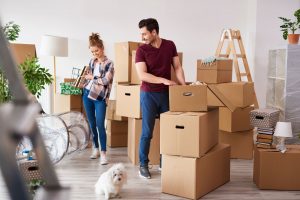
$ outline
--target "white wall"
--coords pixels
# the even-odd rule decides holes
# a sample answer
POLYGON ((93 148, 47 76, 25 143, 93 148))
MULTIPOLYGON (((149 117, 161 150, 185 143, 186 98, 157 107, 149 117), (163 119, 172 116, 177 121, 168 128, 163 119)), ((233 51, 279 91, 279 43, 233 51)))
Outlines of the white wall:
POLYGON ((255 46, 255 56, 254 79, 256 88, 256 92, 260 106, 260 107, 264 107, 266 102, 267 75, 268 61, 268 54, 270 49, 283 48, 286 46, 287 42, 282 37, 282 33, 280 30, 281 20, 277 17, 282 17, 293 18, 294 11, 300 8, 300 0, 258 0, 257 5, 256 35, 255 46))
MULTIPOLYGON (((268 28, 276 22, 277 18, 269 13, 265 16, 263 10, 269 10, 268 5, 275 11, 275 7, 279 11, 283 4, 288 2, 286 7, 293 11, 295 4, 299 5, 299 0, 274 0, 279 6, 272 5, 273 0, 191 0, 187 1, 177 0, 162 0, 158 1, 132 0, 123 1, 119 0, 104 1, 104 0, 77 1, 65 0, 61 1, 57 0, 48 1, 42 0, 29 0, 25 1, 9 0, 0 0, 0 15, 3 24, 12 20, 21 26, 21 33, 18 43, 34 43, 39 48, 41 36, 45 34, 69 37, 69 58, 57 58, 57 73, 58 79, 70 76, 72 67, 81 67, 88 62, 90 55, 88 48, 88 37, 91 32, 99 32, 105 41, 106 53, 110 58, 114 59, 114 53, 113 46, 115 42, 128 41, 139 41, 140 37, 137 25, 140 19, 144 18, 153 17, 157 19, 160 25, 160 33, 161 37, 172 40, 176 43, 178 51, 183 52, 183 64, 187 81, 194 81, 196 74, 196 60, 202 58, 213 55, 215 51, 223 28, 239 28, 242 34, 250 66, 252 72, 257 71, 251 66, 257 66, 267 58, 266 51, 258 57, 258 51, 254 48, 266 48, 267 44, 262 43, 256 33, 261 34, 263 25, 268 23, 268 28), (256 16, 257 8, 259 12, 256 16)), ((52 69, 52 59, 46 56, 42 56, 38 53, 41 64, 52 69)), ((259 100, 263 101, 264 90, 258 87, 259 100)), ((273 37, 280 41, 274 31, 268 31, 273 37)), ((257 75, 255 81, 263 81, 261 75, 257 75)), ((50 97, 47 90, 42 100, 50 97)), ((49 110, 49 105, 43 105, 46 111, 49 110)))

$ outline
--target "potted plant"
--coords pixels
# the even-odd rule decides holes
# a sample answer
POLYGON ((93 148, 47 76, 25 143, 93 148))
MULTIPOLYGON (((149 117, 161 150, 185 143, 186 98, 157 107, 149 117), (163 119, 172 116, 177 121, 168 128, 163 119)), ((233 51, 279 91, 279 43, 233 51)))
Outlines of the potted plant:
MULTIPOLYGON (((49 70, 43 67, 38 63, 38 59, 33 57, 27 57, 25 61, 18 66, 20 71, 24 78, 25 84, 28 89, 31 93, 39 98, 41 94, 41 92, 45 87, 47 85, 51 84, 52 80, 53 80, 52 76, 49 72, 49 70)), ((8 41, 14 41, 18 38, 20 30, 20 27, 13 22, 9 22, 3 27, 3 31, 8 41)), ((3 74, 0 69, 0 103, 3 103, 8 101, 11 100, 11 96, 9 91, 8 84, 9 84, 7 80, 3 75, 3 74)))
MULTIPOLYGON (((14 41, 19 37, 20 27, 20 26, 16 24, 12 21, 9 21, 2 29, 2 30, 6 37, 8 41, 14 41)), ((8 87, 8 83, 1 70, 0 68, 0 103, 6 102, 10 100, 11 98, 8 87)))
POLYGON ((50 70, 40 66, 39 62, 38 64, 38 59, 34 57, 28 57, 24 62, 19 65, 19 68, 24 78, 25 84, 28 89, 32 94, 37 96, 39 98, 43 89, 45 89, 45 86, 51 84, 52 80, 53 80, 52 76, 49 72, 49 71, 50 70))
POLYGON ((295 33, 300 27, 300 9, 299 9, 294 12, 294 16, 297 18, 294 20, 282 17, 279 17, 279 19, 281 19, 283 23, 280 27, 282 32, 283 32, 283 37, 285 40, 288 39, 289 44, 298 44, 299 38, 299 34, 295 34, 295 33))
POLYGON ((20 26, 16 24, 12 21, 8 22, 3 28, 3 31, 8 41, 14 41, 19 37, 20 27, 20 26))

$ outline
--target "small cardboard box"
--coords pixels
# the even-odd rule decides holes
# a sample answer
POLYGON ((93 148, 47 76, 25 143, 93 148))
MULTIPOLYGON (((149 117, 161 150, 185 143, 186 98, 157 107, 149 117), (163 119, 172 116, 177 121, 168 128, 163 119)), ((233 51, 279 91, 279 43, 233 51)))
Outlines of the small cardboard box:
MULTIPOLYGON (((135 165, 139 165, 139 149, 140 139, 142 128, 142 119, 140 119, 128 118, 128 156, 131 162, 135 165)), ((153 131, 153 136, 151 140, 151 142, 149 154, 149 164, 155 165, 159 165, 160 161, 160 122, 157 118, 155 121, 155 125, 153 131)))
POLYGON ((162 154, 183 156, 190 157, 201 157, 206 153, 214 146, 218 143, 218 109, 215 109, 208 112, 190 112, 186 113, 174 112, 167 112, 160 115, 161 124, 160 128, 161 136, 161 144, 160 148, 162 154))
POLYGON ((163 155, 162 160, 162 173, 161 177, 162 181, 162 192, 165 193, 191 199, 198 199, 208 193, 214 190, 220 186, 230 181, 230 146, 225 144, 218 144, 210 151, 201 158, 190 158, 186 157, 176 156, 163 155))
MULTIPOLYGON (((141 81, 138 76, 135 65, 135 61, 136 51, 134 51, 136 50, 132 51, 132 63, 131 68, 132 66, 131 71, 131 79, 130 83, 133 84, 141 84, 141 81)), ((178 81, 173 67, 171 67, 171 80, 175 81, 175 82, 179 83, 178 81)), ((183 54, 179 52, 178 51, 179 60, 180 58, 180 62, 182 65, 182 56, 183 54)))
POLYGON ((231 151, 230 158, 239 159, 243 159, 252 160, 253 158, 253 147, 254 149, 253 140, 253 130, 247 130, 249 131, 235 132, 231 132, 219 131, 219 143, 229 144, 231 147, 231 151))
POLYGON ((107 134, 107 145, 110 147, 127 147, 127 143, 128 143, 127 139, 128 135, 128 123, 127 121, 123 121, 107 120, 106 128, 107 134))
POLYGON ((252 82, 233 82, 231 83, 212 84, 208 85, 208 86, 213 93, 222 101, 222 103, 232 111, 239 107, 242 108, 249 106, 254 104, 255 98, 254 83, 252 82))
POLYGON ((106 119, 108 120, 123 121, 127 121, 127 117, 123 117, 116 114, 116 100, 108 100, 108 103, 106 109, 106 119))
POLYGON ((244 108, 237 108, 236 110, 232 112, 226 107, 219 107, 219 129, 223 131, 232 132, 244 131, 248 130, 253 129, 253 128, 250 123, 250 117, 249 113, 255 108, 251 106, 244 108))
POLYGON ((299 171, 300 167, 300 145, 287 145, 288 150, 284 153, 268 149, 255 148, 254 152, 254 166, 253 179, 259 189, 289 190, 300 190, 300 175, 299 171))
POLYGON ((223 83, 232 82, 232 61, 231 59, 227 59, 225 60, 218 60, 214 62, 210 65, 207 65, 203 64, 201 60, 197 60, 197 80, 202 82, 209 83, 223 83))
POLYGON ((10 47, 11 49, 17 64, 19 65, 25 61, 27 57, 32 58, 32 57, 36 57, 36 49, 34 44, 24 44, 10 43, 10 47))
POLYGON ((276 109, 256 109, 250 112, 250 117, 251 123, 254 127, 265 128, 271 128, 276 126, 276 124, 279 120, 279 118, 280 110, 276 109))
POLYGON ((170 111, 206 111, 208 110, 207 101, 207 85, 174 85, 169 87, 169 97, 170 111))
POLYGON ((33 180, 43 180, 43 177, 40 169, 39 164, 37 160, 22 160, 17 164, 19 164, 19 168, 21 172, 23 175, 24 179, 28 182, 32 181, 33 180))
POLYGON ((116 113, 117 115, 122 116, 134 118, 141 118, 140 96, 140 85, 136 85, 122 84, 124 85, 119 84, 118 86, 117 84, 117 90, 116 113))
POLYGON ((116 82, 130 82, 131 78, 132 57, 132 51, 137 49, 141 44, 142 43, 134 42, 118 42, 120 43, 115 43, 115 78, 114 78, 116 82))

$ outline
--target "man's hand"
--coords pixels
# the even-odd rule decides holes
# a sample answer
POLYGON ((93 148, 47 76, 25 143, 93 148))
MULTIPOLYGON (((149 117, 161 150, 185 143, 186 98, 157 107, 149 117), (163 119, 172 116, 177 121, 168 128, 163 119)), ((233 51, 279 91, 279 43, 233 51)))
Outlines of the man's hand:
POLYGON ((177 85, 177 83, 171 80, 165 79, 164 78, 163 84, 165 85, 169 85, 169 86, 173 85, 177 85))

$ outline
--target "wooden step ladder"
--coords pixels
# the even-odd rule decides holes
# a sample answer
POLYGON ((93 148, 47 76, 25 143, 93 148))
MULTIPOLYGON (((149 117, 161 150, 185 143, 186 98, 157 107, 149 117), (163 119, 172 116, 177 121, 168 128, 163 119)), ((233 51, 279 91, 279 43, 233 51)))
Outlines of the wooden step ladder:
MULTIPOLYGON (((242 81, 242 77, 246 77, 248 82, 253 82, 249 68, 249 67, 244 47, 242 40, 242 38, 239 30, 225 29, 224 29, 221 36, 215 55, 216 57, 220 57, 229 58, 232 53, 233 64, 236 76, 237 81, 242 81), (238 59, 240 58, 242 59, 245 72, 241 73, 240 71, 238 59), (228 40, 228 45, 226 49, 226 53, 222 55, 222 49, 224 45, 225 40, 228 40), (238 55, 235 46, 234 40, 237 40, 240 51, 238 55)), ((255 93, 255 108, 259 107, 256 95, 255 93)))

